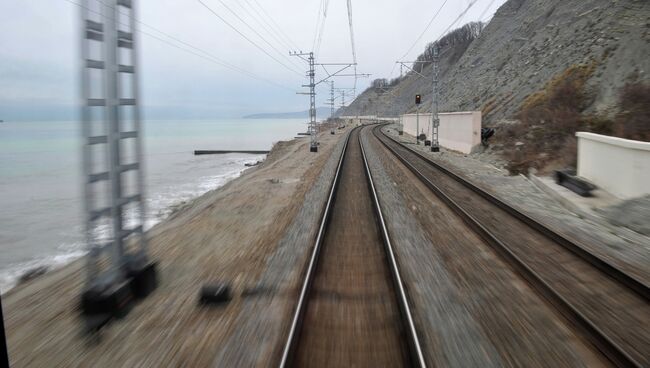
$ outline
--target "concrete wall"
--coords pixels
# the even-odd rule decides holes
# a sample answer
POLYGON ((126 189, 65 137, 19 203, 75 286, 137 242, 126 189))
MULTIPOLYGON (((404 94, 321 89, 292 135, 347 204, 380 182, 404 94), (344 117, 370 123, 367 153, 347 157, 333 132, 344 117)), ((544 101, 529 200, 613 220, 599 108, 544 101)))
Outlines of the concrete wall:
POLYGON ((627 199, 650 194, 650 142, 636 141, 584 132, 578 132, 578 161, 577 174, 621 199, 627 199))
MULTIPOLYGON (((470 153, 477 146, 481 143, 481 121, 482 119, 480 111, 471 111, 469 112, 461 112, 443 113, 437 114, 440 120, 439 133, 439 142, 441 147, 465 153, 470 153)), ((427 139, 431 139, 431 113, 419 114, 419 132, 426 134, 427 139)), ((417 119, 417 114, 407 114, 402 116, 403 123, 405 132, 412 135, 416 135, 417 119)))

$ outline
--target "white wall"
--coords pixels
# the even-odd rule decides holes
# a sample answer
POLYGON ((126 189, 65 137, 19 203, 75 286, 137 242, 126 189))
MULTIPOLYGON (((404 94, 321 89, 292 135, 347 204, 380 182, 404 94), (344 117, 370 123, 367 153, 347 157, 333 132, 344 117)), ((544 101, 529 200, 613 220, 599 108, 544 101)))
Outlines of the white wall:
POLYGON ((636 141, 584 132, 578 132, 578 163, 577 174, 621 199, 627 199, 650 194, 650 142, 636 141))
MULTIPOLYGON (((469 112, 459 112, 443 113, 437 114, 440 120, 439 133, 439 142, 442 147, 464 153, 470 153, 477 146, 481 143, 481 111, 471 111, 469 112)), ((431 139, 431 113, 419 114, 419 132, 426 134, 427 139, 431 139)), ((405 133, 416 135, 417 119, 417 114, 407 114, 402 116, 405 133)))
MULTIPOLYGON (((416 129, 417 125, 416 114, 406 114, 402 116, 403 131, 411 135, 416 136, 416 129)), ((430 129, 431 114, 419 114, 419 133, 427 133, 430 129)))

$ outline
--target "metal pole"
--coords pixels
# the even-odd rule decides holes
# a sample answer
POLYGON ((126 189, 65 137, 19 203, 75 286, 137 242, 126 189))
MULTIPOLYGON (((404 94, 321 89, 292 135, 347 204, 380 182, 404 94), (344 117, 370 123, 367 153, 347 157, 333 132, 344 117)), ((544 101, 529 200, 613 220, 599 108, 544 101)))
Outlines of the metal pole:
POLYGON ((420 145, 419 144, 419 106, 418 104, 416 111, 416 144, 420 145))
POLYGON ((1 295, 0 297, 0 366, 9 367, 8 350, 6 339, 4 324, 4 319, 3 315, 2 306, 1 295))
MULTIPOLYGON (((144 134, 141 121, 140 106, 139 72, 139 65, 138 48, 134 47, 130 51, 131 59, 131 66, 133 66, 132 83, 133 97, 137 103, 133 108, 133 118, 134 130, 137 131, 137 136, 135 139, 135 153, 139 163, 139 170, 137 170, 137 186, 140 197, 138 204, 140 226, 141 226, 139 233, 140 247, 139 251, 141 255, 148 258, 148 249, 147 239, 144 233, 144 229, 146 218, 145 196, 144 171, 144 161, 143 138, 144 134)), ((136 12, 136 8, 133 3, 131 7, 130 28, 134 45, 138 43, 136 19, 138 19, 136 12)))
POLYGON ((311 139, 310 146, 310 152, 317 152, 318 146, 317 134, 316 115, 315 99, 316 95, 315 88, 315 72, 314 59, 313 52, 309 52, 309 60, 310 70, 309 74, 310 78, 310 135, 311 139))
POLYGON ((334 112, 334 100, 335 102, 334 95, 334 81, 330 81, 330 87, 331 85, 330 94, 330 105, 331 109, 330 118, 333 118, 334 112))
POLYGON ((120 144, 119 99, 120 87, 118 67, 119 62, 117 53, 118 43, 117 37, 118 33, 117 26, 119 11, 117 0, 113 0, 109 8, 107 20, 104 24, 105 29, 104 36, 105 55, 106 59, 105 66, 104 88, 106 108, 107 135, 109 158, 109 166, 108 170, 111 190, 112 243, 110 252, 113 260, 111 265, 114 272, 118 273, 123 263, 124 248, 121 234, 123 227, 123 212, 122 207, 119 203, 122 195, 122 189, 120 168, 121 160, 120 144))
MULTIPOLYGON (((100 247, 97 241, 94 226, 88 218, 94 204, 92 190, 93 184, 89 182, 87 175, 83 176, 84 202, 84 211, 86 215, 85 228, 84 230, 88 248, 87 265, 87 282, 88 284, 95 279, 98 271, 96 262, 100 252, 100 247)), ((86 141, 87 137, 92 136, 91 125, 91 116, 90 107, 87 106, 87 101, 91 97, 90 90, 90 83, 87 69, 83 66, 80 89, 82 106, 81 115, 81 130, 84 141, 82 148, 82 168, 84 173, 88 174, 92 172, 93 160, 93 151, 90 145, 86 141)), ((84 0, 80 8, 82 21, 81 23, 82 27, 81 34, 86 34, 87 30, 87 25, 85 21, 89 19, 88 6, 88 1, 84 0)), ((82 60, 90 59, 89 47, 86 38, 82 36, 80 49, 82 60)), ((101 16, 105 13, 101 6, 97 12, 101 16)), ((104 50, 100 49, 101 54, 100 59, 104 59, 103 54, 104 50)))
POLYGON ((439 58, 438 49, 437 45, 433 48, 432 81, 432 103, 431 116, 432 128, 431 151, 434 152, 439 152, 439 143, 438 130, 439 126, 438 107, 438 86, 439 58))

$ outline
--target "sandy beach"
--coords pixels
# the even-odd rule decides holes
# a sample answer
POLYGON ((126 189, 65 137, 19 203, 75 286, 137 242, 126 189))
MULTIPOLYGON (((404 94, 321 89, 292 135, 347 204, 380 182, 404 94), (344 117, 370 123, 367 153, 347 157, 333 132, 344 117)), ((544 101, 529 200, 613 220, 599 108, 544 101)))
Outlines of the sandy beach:
POLYGON ((83 259, 18 286, 3 296, 10 360, 13 367, 60 367, 211 366, 260 365, 277 354, 287 326, 297 283, 325 198, 325 193, 334 172, 335 151, 340 151, 346 130, 331 136, 327 130, 322 134, 319 154, 309 153, 307 138, 277 143, 265 161, 222 187, 191 201, 149 232, 151 256, 159 263, 160 286, 153 294, 135 307, 125 319, 114 322, 101 331, 98 339, 84 335, 82 321, 76 307, 84 279, 83 259), (199 307, 198 300, 200 286, 213 280, 232 283, 233 300, 221 307, 199 307), (228 349, 231 344, 247 350, 228 349), (293 256, 278 255, 289 250, 293 256), (260 323, 265 323, 264 331, 259 331, 260 323))

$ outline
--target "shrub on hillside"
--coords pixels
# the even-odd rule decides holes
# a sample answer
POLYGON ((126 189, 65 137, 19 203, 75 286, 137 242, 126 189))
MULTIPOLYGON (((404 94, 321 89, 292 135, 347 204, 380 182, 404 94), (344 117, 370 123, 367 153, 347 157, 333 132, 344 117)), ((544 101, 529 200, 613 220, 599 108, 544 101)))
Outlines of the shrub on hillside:
POLYGON ((504 156, 509 162, 508 168, 512 174, 525 173, 532 167, 538 170, 550 170, 575 165, 577 144, 574 134, 578 131, 586 131, 630 139, 650 141, 650 85, 636 82, 626 85, 620 92, 618 111, 613 121, 606 117, 593 114, 585 114, 584 111, 589 104, 589 95, 584 86, 596 68, 596 62, 591 63, 572 66, 548 82, 543 90, 530 95, 522 104, 518 117, 522 123, 507 127, 500 135, 499 139, 504 145, 504 156))
POLYGON ((624 138, 637 140, 650 141, 650 85, 640 83, 636 82, 625 86, 622 91, 619 102, 620 107, 620 111, 615 120, 615 126, 614 130, 616 135, 624 138))
POLYGON ((544 169, 548 166, 564 166, 571 163, 574 159, 567 151, 567 147, 573 146, 572 142, 575 132, 589 124, 582 114, 588 104, 589 95, 585 89, 586 83, 593 73, 596 67, 596 61, 588 64, 573 65, 547 83, 544 89, 527 97, 522 104, 518 117, 522 123, 507 128, 502 135, 505 151, 504 155, 509 162, 508 169, 514 174, 527 172, 528 168, 544 169))
POLYGON ((445 48, 461 44, 468 43, 479 37, 485 27, 485 23, 479 22, 471 22, 450 32, 439 40, 427 44, 423 53, 416 58, 417 61, 425 61, 425 63, 415 63, 412 68, 418 72, 421 72, 424 68, 433 58, 434 48, 438 47, 440 52, 445 48))

